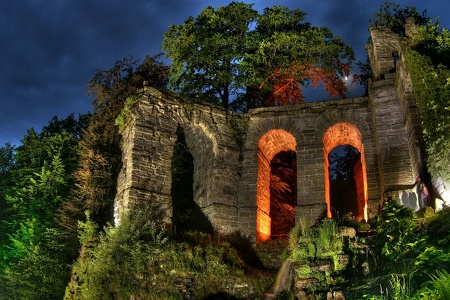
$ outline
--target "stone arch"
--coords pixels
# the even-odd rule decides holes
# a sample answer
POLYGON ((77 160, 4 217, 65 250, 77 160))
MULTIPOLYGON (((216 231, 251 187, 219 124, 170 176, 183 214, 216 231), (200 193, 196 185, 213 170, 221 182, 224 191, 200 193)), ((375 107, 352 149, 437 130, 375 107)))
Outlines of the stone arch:
POLYGON ((258 144, 258 168, 256 192, 256 237, 257 241, 263 241, 271 238, 271 221, 272 223, 270 212, 270 163, 276 154, 282 151, 292 151, 296 153, 296 149, 297 143, 295 137, 287 131, 283 129, 272 129, 260 137, 258 144))
POLYGON ((205 207, 211 203, 210 196, 212 193, 214 174, 214 159, 217 152, 217 142, 213 136, 202 123, 195 125, 190 124, 180 124, 179 129, 183 130, 186 140, 186 144, 194 159, 194 172, 193 176, 194 180, 193 185, 193 197, 196 204, 201 208, 205 207))
POLYGON ((205 150, 210 151, 214 144, 204 136, 203 131, 191 126, 178 126, 176 133, 177 137, 173 148, 171 180, 172 186, 171 192, 172 204, 172 226, 175 232, 182 232, 188 230, 193 230, 213 234, 212 224, 202 210, 201 203, 207 202, 207 199, 202 199, 202 197, 209 194, 210 187, 203 184, 202 179, 198 179, 204 174, 209 177, 212 173, 210 160, 201 151, 205 150), (199 149, 199 144, 204 147, 199 149))
POLYGON ((360 152, 360 159, 355 166, 355 179, 357 187, 357 200, 358 212, 356 216, 357 220, 367 219, 368 215, 367 214, 368 190, 366 167, 364 151, 364 146, 362 142, 362 135, 358 128, 353 124, 346 122, 340 122, 329 127, 323 135, 324 164, 325 182, 325 199, 327 207, 327 217, 331 218, 332 216, 331 212, 330 193, 329 170, 329 161, 328 156, 331 150, 338 146, 348 144, 360 152))
MULTIPOLYGON (((359 111, 352 109, 342 109, 340 110, 331 110, 326 112, 320 116, 321 120, 319 124, 317 124, 317 128, 321 138, 322 138, 326 131, 333 125, 339 123, 349 123, 356 127, 360 131, 362 139, 368 137, 366 136, 371 136, 373 129, 371 129, 366 116, 359 111)), ((339 101, 345 101, 344 99, 339 101)))

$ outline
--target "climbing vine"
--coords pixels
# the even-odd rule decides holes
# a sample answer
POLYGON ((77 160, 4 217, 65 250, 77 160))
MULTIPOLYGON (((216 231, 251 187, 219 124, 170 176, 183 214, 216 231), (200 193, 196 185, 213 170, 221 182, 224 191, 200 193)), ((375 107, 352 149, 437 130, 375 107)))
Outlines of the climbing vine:
POLYGON ((439 30, 438 25, 428 25, 419 27, 419 33, 416 37, 413 47, 406 52, 406 62, 408 70, 411 75, 415 100, 421 120, 421 121, 428 159, 427 165, 430 172, 434 177, 440 177, 445 181, 450 181, 450 170, 448 166, 450 163, 450 72, 448 59, 447 57, 450 52, 450 36, 449 31, 445 29, 439 30))
POLYGON ((127 116, 130 109, 134 104, 138 102, 139 98, 136 96, 129 96, 131 97, 127 97, 122 109, 120 113, 115 120, 115 125, 119 126, 119 131, 122 133, 125 129, 127 116))

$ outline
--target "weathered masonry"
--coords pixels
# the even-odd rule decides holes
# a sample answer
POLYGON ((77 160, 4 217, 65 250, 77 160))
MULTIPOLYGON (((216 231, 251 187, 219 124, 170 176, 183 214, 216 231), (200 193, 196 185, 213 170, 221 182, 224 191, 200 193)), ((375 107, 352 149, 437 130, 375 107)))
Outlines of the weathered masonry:
POLYGON ((367 47, 374 75, 369 87, 369 96, 351 99, 310 103, 289 106, 253 109, 246 114, 235 114, 216 107, 188 104, 166 95, 150 87, 145 87, 140 95, 140 100, 130 111, 126 128, 123 134, 123 166, 119 177, 115 208, 116 221, 131 204, 143 204, 156 203, 163 208, 166 223, 171 224, 173 199, 171 192, 172 176, 171 165, 175 143, 181 134, 185 137, 186 145, 194 158, 193 183, 192 188, 193 200, 215 230, 222 232, 240 231, 259 240, 269 239, 272 235, 274 218, 281 218, 271 208, 271 162, 280 152, 291 156, 295 163, 296 199, 290 210, 295 221, 302 217, 313 220, 323 216, 331 216, 329 169, 328 153, 338 145, 349 145, 355 148, 360 155, 354 169, 356 192, 355 214, 358 219, 368 219, 376 214, 386 192, 411 188, 422 169, 419 142, 420 138, 417 117, 412 99, 411 83, 403 63, 402 50, 409 39, 400 37, 387 30, 371 29, 373 44, 367 47))

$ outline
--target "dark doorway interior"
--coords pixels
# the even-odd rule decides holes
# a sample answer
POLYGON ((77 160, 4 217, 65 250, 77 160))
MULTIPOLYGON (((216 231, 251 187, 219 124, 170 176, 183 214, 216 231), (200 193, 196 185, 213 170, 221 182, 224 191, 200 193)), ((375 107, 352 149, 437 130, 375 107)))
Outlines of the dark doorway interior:
POLYGON ((270 164, 271 175, 270 178, 270 206, 271 228, 271 239, 286 238, 291 230, 295 225, 295 207, 297 203, 297 178, 296 155, 296 151, 281 151, 275 155, 270 164))
POLYGON ((180 127, 177 132, 178 137, 174 147, 172 162, 172 183, 171 190, 173 210, 173 214, 172 223, 174 232, 179 233, 190 231, 198 231, 208 233, 213 233, 213 229, 212 225, 208 219, 203 213, 200 208, 194 200, 193 195, 194 169, 194 159, 186 144, 186 140, 184 132, 180 127))
POLYGON ((329 154, 329 169, 330 191, 330 202, 332 217, 334 218, 353 217, 358 216, 358 204, 357 181, 359 176, 355 176, 358 174, 358 166, 360 166, 361 157, 359 151, 355 148, 349 145, 342 145, 334 148, 329 154))

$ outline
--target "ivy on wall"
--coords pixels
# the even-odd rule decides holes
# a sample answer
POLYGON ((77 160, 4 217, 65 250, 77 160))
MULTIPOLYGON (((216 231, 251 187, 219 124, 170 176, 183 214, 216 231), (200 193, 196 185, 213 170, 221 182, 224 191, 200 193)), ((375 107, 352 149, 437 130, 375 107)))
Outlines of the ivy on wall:
POLYGON ((406 62, 408 70, 411 75, 415 100, 421 120, 428 159, 427 163, 429 172, 435 177, 440 177, 445 181, 450 182, 450 145, 450 63, 447 55, 450 53, 450 34, 448 30, 444 29, 440 30, 438 24, 432 24, 425 26, 420 26, 416 37, 412 46, 406 53, 406 62))

